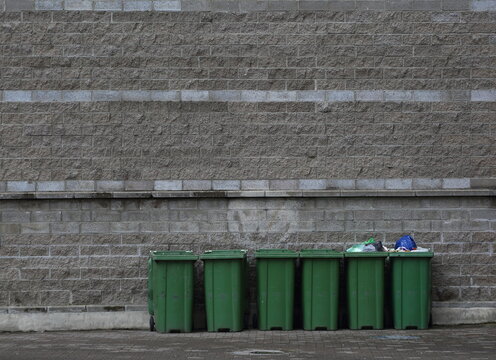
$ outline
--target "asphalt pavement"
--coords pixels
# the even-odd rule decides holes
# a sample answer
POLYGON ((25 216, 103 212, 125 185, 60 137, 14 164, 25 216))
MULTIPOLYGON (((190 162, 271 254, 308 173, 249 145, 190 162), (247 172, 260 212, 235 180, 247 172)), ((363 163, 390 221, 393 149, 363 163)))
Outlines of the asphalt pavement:
POLYGON ((31 333, 0 333, 0 360, 36 360, 130 359, 159 360, 168 359, 189 359, 236 360, 333 359, 469 359, 473 360, 496 359, 496 324, 489 325, 433 328, 426 330, 365 330, 353 331, 349 330, 327 331, 264 331, 252 330, 235 333, 219 333, 197 332, 186 334, 162 334, 155 332, 129 330, 31 333))

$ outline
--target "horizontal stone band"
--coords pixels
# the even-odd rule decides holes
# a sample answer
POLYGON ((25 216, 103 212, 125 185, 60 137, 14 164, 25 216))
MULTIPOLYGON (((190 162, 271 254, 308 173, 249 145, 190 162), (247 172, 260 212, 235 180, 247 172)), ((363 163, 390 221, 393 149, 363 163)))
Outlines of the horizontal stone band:
POLYGON ((344 102, 462 102, 470 101, 475 102, 496 102, 496 90, 489 90, 312 90, 290 91, 230 90, 174 90, 170 91, 152 90, 8 90, 0 91, 0 102, 86 102, 119 101, 146 101, 177 102, 181 101, 194 102, 212 101, 217 102, 344 102))
POLYGON ((417 10, 476 11, 496 11, 496 0, 446 0, 414 1, 378 0, 366 1, 344 0, 209 0, 3 0, 0 4, 5 6, 2 10, 10 11, 29 10, 48 10, 59 11, 63 10, 84 11, 208 11, 238 12, 257 11, 302 10, 334 10, 338 11, 349 10, 417 10))
POLYGON ((442 179, 424 178, 418 178, 406 179, 307 179, 251 180, 134 180, 77 180, 55 181, 0 181, 0 193, 47 192, 108 192, 131 191, 235 191, 244 190, 251 191, 286 190, 415 190, 496 189, 496 178, 446 178, 442 179))
POLYGON ((50 192, 16 193, 12 192, 4 193, 0 193, 0 200, 86 200, 95 199, 99 200, 106 199, 179 199, 212 198, 220 199, 225 198, 364 198, 383 197, 387 198, 402 197, 496 197, 496 190, 484 189, 455 189, 451 190, 441 189, 439 190, 308 190, 304 191, 298 190, 275 190, 259 191, 257 190, 217 191, 114 191, 101 193, 97 192, 50 192))

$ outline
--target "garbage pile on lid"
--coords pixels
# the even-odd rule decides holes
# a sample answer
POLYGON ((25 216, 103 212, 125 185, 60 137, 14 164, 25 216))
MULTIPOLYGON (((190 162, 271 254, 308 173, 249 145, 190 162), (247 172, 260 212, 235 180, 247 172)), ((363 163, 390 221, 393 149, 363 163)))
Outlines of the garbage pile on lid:
POLYGON ((396 241, 394 248, 388 248, 383 245, 381 241, 377 241, 372 237, 362 243, 356 244, 347 249, 346 252, 428 252, 430 249, 419 247, 417 246, 413 238, 409 235, 405 235, 396 241))

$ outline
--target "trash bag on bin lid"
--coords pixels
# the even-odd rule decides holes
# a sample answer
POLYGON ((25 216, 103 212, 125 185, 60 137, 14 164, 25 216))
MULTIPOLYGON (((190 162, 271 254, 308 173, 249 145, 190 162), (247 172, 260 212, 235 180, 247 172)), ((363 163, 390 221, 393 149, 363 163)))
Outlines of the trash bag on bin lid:
POLYGON ((385 251, 381 241, 376 242, 374 238, 372 237, 366 241, 359 244, 354 245, 346 250, 346 252, 368 252, 381 251, 385 251))
POLYGON ((409 251, 416 250, 417 246, 413 238, 409 235, 405 235, 396 241, 395 246, 395 250, 402 250, 409 251))

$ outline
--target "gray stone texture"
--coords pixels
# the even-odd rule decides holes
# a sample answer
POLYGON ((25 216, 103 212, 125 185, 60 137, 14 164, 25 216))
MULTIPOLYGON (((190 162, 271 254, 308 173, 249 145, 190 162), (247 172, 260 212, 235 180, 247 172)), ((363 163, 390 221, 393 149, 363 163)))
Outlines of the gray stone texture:
MULTIPOLYGON (((331 248, 341 251, 353 244, 372 236, 390 246, 403 234, 411 234, 420 246, 434 250, 432 296, 435 301, 490 301, 495 288, 496 276, 493 270, 495 229, 490 227, 496 222, 496 210, 490 198, 479 197, 451 198, 446 197, 430 198, 377 197, 373 198, 338 198, 185 199, 74 200, 2 201, 0 212, 3 227, 18 225, 9 232, 2 231, 0 258, 3 270, 0 279, 0 288, 11 295, 2 298, 1 306, 29 306, 134 304, 146 305, 147 256, 149 250, 185 249, 199 253, 209 249, 223 248, 228 249, 245 248, 251 252, 258 248, 272 246, 294 249, 313 248, 331 248), (62 291, 68 294, 62 298, 42 296, 43 291, 62 291), (70 212, 72 220, 64 220, 70 212), (474 299, 472 293, 477 293, 480 298, 474 299)), ((198 293, 198 302, 204 298, 198 293)))
POLYGON ((3 1, 0 75, 0 191, 18 199, 0 201, 0 306, 146 305, 147 254, 151 250, 192 250, 197 253, 216 248, 244 248, 252 250, 263 247, 344 249, 371 236, 390 246, 401 235, 411 233, 419 245, 433 249, 433 300, 444 302, 489 301, 495 299, 494 246, 496 223, 493 196, 454 196, 466 188, 495 188, 495 125, 494 20, 493 1, 181 1, 181 12, 176 1, 79 1, 37 0, 32 12, 28 1, 3 1), (164 198, 182 190, 193 198, 164 198), (249 198, 250 190, 265 198, 249 198), (234 198, 218 198, 230 191, 234 198), (341 194, 330 198, 327 190, 341 194))
MULTIPOLYGON (((495 82, 491 49, 494 38, 492 13, 447 9, 415 11, 412 6, 421 6, 423 2, 410 2, 412 9, 380 11, 343 11, 336 8, 338 2, 329 2, 330 10, 226 13, 222 12, 114 12, 90 11, 5 13, 3 24, 7 29, 2 40, 5 56, 0 64, 3 101, 0 105, 2 148, 0 181, 134 180, 356 179, 469 178, 496 178, 494 123, 495 82), (43 114, 35 122, 32 114, 43 114)), ((462 2, 443 3, 439 6, 464 7, 462 2)), ((145 2, 126 6, 145 7, 154 2, 145 2)), ((108 1, 110 7, 120 7, 120 2, 108 1)))

